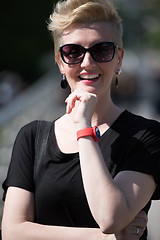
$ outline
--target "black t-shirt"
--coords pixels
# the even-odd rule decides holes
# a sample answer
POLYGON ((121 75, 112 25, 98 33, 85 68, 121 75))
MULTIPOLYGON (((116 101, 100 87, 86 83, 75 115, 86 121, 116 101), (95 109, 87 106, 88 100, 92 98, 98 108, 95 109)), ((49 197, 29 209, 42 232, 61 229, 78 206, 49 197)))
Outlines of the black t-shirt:
MULTIPOLYGON (((35 220, 37 223, 50 225, 80 227, 98 227, 90 211, 87 201, 83 186, 79 161, 79 153, 67 154, 61 152, 57 145, 54 129, 54 121, 51 128, 45 157, 41 163, 39 173, 36 180, 36 186, 34 186, 33 175, 34 157, 35 151, 34 146, 37 122, 36 120, 23 127, 20 131, 16 139, 13 150, 12 157, 7 177, 3 185, 5 193, 8 186, 15 186, 35 193, 35 220)), ((101 137, 100 141, 98 142, 108 168, 113 178, 121 171, 128 170, 136 171, 152 175, 157 185, 157 188, 151 199, 160 199, 160 123, 153 120, 149 120, 131 113, 126 110, 122 113, 112 125, 101 137)), ((147 213, 150 205, 150 201, 144 209, 147 213)), ((140 239, 147 239, 145 237, 140 239)))

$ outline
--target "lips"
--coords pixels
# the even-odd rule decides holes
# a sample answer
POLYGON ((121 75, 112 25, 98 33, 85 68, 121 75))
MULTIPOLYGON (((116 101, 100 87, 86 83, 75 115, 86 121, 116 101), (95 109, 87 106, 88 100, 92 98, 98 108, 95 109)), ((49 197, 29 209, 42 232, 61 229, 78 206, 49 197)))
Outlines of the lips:
POLYGON ((100 74, 82 74, 78 77, 82 80, 86 80, 91 81, 97 80, 99 78, 100 74))

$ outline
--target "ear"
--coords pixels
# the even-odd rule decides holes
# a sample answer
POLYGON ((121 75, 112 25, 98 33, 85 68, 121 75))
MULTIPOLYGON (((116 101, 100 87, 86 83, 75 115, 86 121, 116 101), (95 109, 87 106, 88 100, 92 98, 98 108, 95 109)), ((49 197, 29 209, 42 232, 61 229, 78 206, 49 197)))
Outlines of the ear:
POLYGON ((124 49, 123 48, 119 50, 118 59, 117 69, 121 69, 123 59, 124 55, 124 49))
POLYGON ((61 73, 62 74, 64 74, 64 66, 59 54, 58 57, 56 54, 55 56, 55 60, 58 66, 61 73))

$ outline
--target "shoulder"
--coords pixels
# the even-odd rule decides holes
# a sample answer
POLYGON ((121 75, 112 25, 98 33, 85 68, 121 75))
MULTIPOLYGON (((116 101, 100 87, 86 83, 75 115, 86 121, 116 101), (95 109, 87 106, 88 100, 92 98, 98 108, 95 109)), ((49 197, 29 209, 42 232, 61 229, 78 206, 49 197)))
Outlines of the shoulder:
POLYGON ((17 135, 15 142, 16 143, 17 141, 20 142, 24 140, 27 141, 27 139, 35 139, 37 125, 38 121, 36 120, 34 121, 33 121, 27 124, 20 128, 20 129, 17 135))
POLYGON ((147 132, 145 131, 151 132, 155 132, 156 135, 160 135, 160 122, 156 121, 158 120, 149 119, 145 117, 126 111, 127 122, 126 123, 125 127, 127 126, 136 132, 147 132))
POLYGON ((33 120, 35 121, 30 122, 23 126, 21 128, 19 132, 25 133, 29 133, 32 132, 32 133, 36 132, 36 131, 38 120, 33 120))
POLYGON ((126 116, 131 122, 135 123, 139 123, 145 125, 143 126, 148 126, 159 125, 160 128, 160 122, 156 120, 145 117, 141 115, 136 114, 126 110, 125 112, 124 112, 126 116))
POLYGON ((21 128, 19 131, 18 135, 23 135, 35 137, 37 129, 38 128, 43 128, 47 126, 52 126, 50 125, 54 122, 51 122, 43 120, 35 120, 27 124, 22 127, 21 128))

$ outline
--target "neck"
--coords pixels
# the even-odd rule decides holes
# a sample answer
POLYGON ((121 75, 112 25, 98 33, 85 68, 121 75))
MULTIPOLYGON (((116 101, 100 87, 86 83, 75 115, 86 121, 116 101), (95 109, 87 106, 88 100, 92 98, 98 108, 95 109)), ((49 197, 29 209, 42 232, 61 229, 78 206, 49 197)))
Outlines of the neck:
POLYGON ((98 126, 106 124, 109 128, 117 118, 121 113, 123 111, 119 108, 113 103, 111 99, 109 100, 111 101, 101 102, 99 101, 97 104, 95 111, 92 118, 92 126, 98 126))
MULTIPOLYGON (((101 127, 105 129, 109 128, 121 113, 123 111, 115 105, 112 101, 110 97, 108 101, 107 102, 107 98, 105 102, 103 97, 103 99, 101 102, 99 99, 95 109, 94 113, 91 120, 91 124, 92 126, 96 126, 101 127)), ((76 108, 68 115, 66 115, 66 116, 69 121, 69 122, 73 122, 73 118, 76 110, 76 108)))

